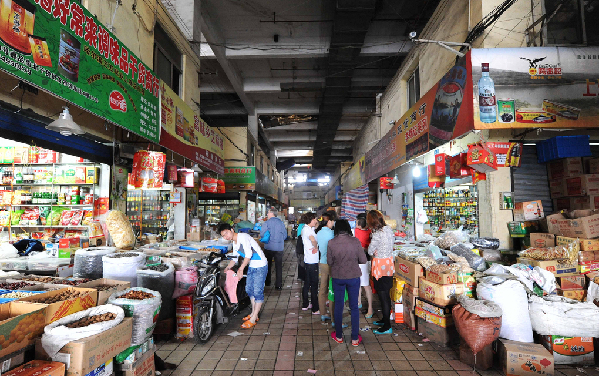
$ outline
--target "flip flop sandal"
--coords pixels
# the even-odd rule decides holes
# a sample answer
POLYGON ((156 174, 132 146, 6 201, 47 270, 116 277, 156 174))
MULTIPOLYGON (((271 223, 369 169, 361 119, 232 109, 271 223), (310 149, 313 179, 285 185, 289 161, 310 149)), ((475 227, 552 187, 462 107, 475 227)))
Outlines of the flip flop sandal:
POLYGON ((334 330, 331 334, 331 338, 336 342, 339 344, 342 344, 343 343, 343 339, 339 339, 336 337, 336 333, 334 330))
POLYGON ((241 328, 248 329, 253 327, 257 324, 256 323, 252 323, 252 322, 248 320, 249 321, 245 321, 241 326, 241 328))
MULTIPOLYGON (((241 320, 245 321, 249 321, 251 319, 251 315, 248 315, 241 320)), ((257 318, 256 321, 257 323, 259 320, 259 318, 257 318)))
POLYGON ((359 337, 357 341, 357 343, 352 340, 352 346, 356 347, 359 346, 360 343, 362 343, 362 337, 360 334, 359 337))

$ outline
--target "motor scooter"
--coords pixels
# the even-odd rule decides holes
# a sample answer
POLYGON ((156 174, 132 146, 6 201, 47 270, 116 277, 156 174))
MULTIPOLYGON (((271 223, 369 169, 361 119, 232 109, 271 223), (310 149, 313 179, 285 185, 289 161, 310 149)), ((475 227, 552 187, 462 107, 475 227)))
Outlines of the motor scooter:
POLYGON ((229 318, 237 315, 251 303, 248 295, 245 290, 246 280, 246 275, 239 281, 236 289, 238 302, 236 305, 232 303, 223 287, 224 281, 224 276, 220 266, 220 262, 231 259, 224 255, 216 252, 212 252, 208 255, 195 263, 198 268, 198 281, 196 285, 194 300, 194 320, 193 325, 194 339, 200 343, 206 343, 210 338, 214 331, 216 325, 221 324, 228 323, 229 318))

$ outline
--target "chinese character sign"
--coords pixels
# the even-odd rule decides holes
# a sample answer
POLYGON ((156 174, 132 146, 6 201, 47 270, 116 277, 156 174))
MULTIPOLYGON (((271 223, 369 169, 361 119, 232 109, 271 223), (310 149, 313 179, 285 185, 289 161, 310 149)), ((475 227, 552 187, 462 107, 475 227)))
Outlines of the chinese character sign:
POLYGON ((224 169, 224 181, 226 190, 245 191, 252 191, 256 189, 256 171, 254 166, 246 166, 242 167, 228 167, 224 169))
POLYGON ((152 71, 91 14, 77 2, 70 0, 2 0, 0 10, 0 69, 41 88, 94 114, 155 142, 159 140, 160 134, 158 126, 158 97, 159 81, 152 71))

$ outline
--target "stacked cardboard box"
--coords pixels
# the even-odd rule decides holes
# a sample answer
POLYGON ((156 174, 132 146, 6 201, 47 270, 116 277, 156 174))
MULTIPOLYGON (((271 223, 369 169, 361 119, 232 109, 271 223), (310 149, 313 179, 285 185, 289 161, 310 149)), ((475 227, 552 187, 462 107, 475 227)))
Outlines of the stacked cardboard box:
POLYGON ((390 292, 391 299, 394 305, 394 317, 395 323, 404 323, 404 318, 403 295, 403 291, 406 285, 406 281, 402 278, 398 276, 394 276, 393 281, 393 286, 390 292))
POLYGON ((417 323, 415 315, 415 306, 416 298, 418 295, 418 288, 413 287, 412 285, 406 284, 404 287, 402 295, 403 313, 403 318, 404 322, 408 328, 415 331, 417 328, 417 323))
POLYGON ((584 158, 566 158, 550 162, 547 165, 551 197, 554 204, 554 210, 588 210, 599 209, 599 159, 588 159, 583 161, 584 158))

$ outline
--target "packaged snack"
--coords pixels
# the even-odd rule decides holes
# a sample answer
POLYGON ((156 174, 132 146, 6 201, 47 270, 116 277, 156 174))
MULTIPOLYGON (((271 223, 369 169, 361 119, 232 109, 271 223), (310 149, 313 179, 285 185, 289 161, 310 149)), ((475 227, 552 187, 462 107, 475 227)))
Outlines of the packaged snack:
POLYGON ((51 211, 50 218, 50 220, 47 219, 47 222, 49 225, 56 226, 60 224, 60 220, 63 212, 68 209, 62 207, 53 207, 51 211))
POLYGON ((70 222, 74 213, 74 211, 72 210, 66 210, 62 212, 60 219, 60 225, 62 226, 66 226, 70 225, 70 222))
POLYGON ((40 240, 44 238, 44 232, 34 232, 31 234, 31 238, 34 239, 40 240))
POLYGON ((38 65, 52 67, 52 64, 47 43, 45 38, 39 36, 29 35, 29 41, 34 62, 38 65))
POLYGON ((45 240, 51 240, 54 236, 54 230, 52 229, 45 229, 44 232, 42 239, 45 240))
POLYGON ((40 207, 40 223, 43 225, 47 225, 48 223, 48 217, 51 211, 51 207, 46 207, 40 207))
POLYGON ((15 226, 18 225, 25 210, 16 210, 12 212, 11 217, 11 225, 15 226))
POLYGON ((70 221, 70 225, 75 226, 79 226, 81 223, 83 216, 83 210, 73 210, 73 213, 70 221))
POLYGON ((3 210, 4 211, 0 211, 0 226, 8 226, 10 222, 11 215, 9 211, 3 210))
POLYGON ((89 210, 84 210, 84 213, 83 218, 81 224, 85 226, 89 226, 92 223, 93 219, 93 211, 89 210))

